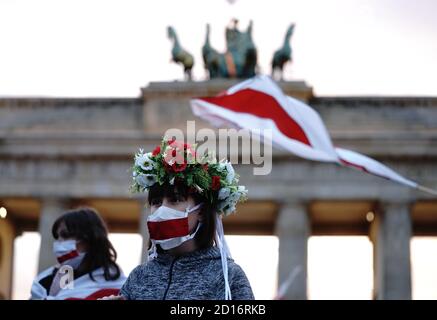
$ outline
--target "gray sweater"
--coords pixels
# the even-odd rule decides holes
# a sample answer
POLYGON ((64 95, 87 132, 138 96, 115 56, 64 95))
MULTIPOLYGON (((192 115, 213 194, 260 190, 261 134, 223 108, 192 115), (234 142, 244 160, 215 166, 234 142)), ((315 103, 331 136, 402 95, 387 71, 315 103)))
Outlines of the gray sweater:
MULTIPOLYGON (((127 299, 132 300, 223 300, 225 295, 225 289, 224 281, 219 248, 212 247, 207 249, 194 252, 179 257, 175 257, 164 253, 159 253, 157 258, 145 264, 138 266, 131 272, 120 293, 127 299)), ((250 284, 243 270, 232 259, 228 258, 228 265, 229 283, 233 300, 253 300, 254 298, 250 284)))

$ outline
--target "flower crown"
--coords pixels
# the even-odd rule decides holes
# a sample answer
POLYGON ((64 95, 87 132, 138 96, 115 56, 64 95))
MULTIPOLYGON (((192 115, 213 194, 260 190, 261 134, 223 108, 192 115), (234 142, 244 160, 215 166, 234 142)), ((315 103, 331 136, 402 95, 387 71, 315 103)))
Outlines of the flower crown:
POLYGON ((161 185, 168 183, 172 185, 179 183, 185 184, 191 192, 196 192, 202 195, 212 203, 216 200, 217 206, 217 213, 227 215, 236 210, 236 203, 247 200, 247 189, 243 186, 238 186, 239 175, 235 173, 231 163, 226 160, 218 161, 208 153, 201 156, 197 156, 194 146, 174 140, 163 139, 161 143, 151 152, 145 153, 141 148, 135 155, 135 163, 132 169, 133 173, 133 183, 131 187, 131 192, 143 192, 148 191, 151 187, 157 183, 161 185))

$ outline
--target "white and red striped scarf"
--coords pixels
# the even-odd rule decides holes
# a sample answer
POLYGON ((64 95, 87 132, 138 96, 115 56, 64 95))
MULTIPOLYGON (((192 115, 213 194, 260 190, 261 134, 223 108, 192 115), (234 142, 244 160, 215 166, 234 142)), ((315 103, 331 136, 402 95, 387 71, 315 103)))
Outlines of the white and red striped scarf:
POLYGON ((31 292, 31 299, 38 300, 95 300, 106 296, 117 295, 126 280, 126 278, 122 272, 118 280, 108 281, 104 278, 104 272, 103 268, 96 269, 93 273, 94 281, 86 274, 74 280, 74 287, 61 289, 55 296, 48 295, 47 290, 40 283, 41 280, 53 274, 54 267, 50 267, 39 274, 35 279, 32 285, 31 292))

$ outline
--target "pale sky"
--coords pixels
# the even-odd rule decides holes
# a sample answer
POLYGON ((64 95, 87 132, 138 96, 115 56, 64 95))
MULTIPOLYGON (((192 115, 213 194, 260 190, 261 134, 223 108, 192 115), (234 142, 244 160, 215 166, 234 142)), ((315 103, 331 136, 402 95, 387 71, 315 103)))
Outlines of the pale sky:
POLYGON ((234 16, 239 19, 241 28, 246 28, 249 19, 253 19, 253 39, 258 49, 260 70, 264 73, 270 73, 270 62, 273 52, 281 46, 288 25, 293 22, 296 26, 291 42, 294 53, 294 63, 286 67, 285 79, 306 80, 318 95, 416 95, 437 96, 437 2, 432 0, 238 0, 233 5, 225 0, 163 0, 157 1, 135 0, 0 0, 0 96, 122 96, 131 97, 139 95, 140 89, 152 81, 170 81, 182 79, 182 67, 170 62, 171 44, 166 34, 166 26, 173 24, 183 47, 195 55, 194 78, 198 81, 205 79, 201 50, 204 39, 206 22, 212 24, 211 45, 220 51, 224 51, 224 28, 234 16))

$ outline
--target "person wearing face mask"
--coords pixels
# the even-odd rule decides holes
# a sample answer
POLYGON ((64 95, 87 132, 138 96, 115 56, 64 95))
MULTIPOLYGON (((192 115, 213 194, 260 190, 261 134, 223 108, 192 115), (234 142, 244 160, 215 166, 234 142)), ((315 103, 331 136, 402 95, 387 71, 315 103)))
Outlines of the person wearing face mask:
POLYGON ((58 263, 39 274, 32 284, 30 300, 71 300, 81 299, 92 300, 113 294, 117 294, 126 279, 116 261, 116 252, 108 238, 108 233, 105 224, 96 211, 90 208, 79 208, 65 213, 56 220, 52 227, 52 234, 55 240, 53 244, 53 251, 58 263))
POLYGON ((250 300, 254 299, 250 284, 243 270, 231 257, 229 249, 224 238, 222 217, 235 211, 237 202, 245 200, 248 191, 242 186, 238 186, 238 177, 229 161, 214 162, 208 155, 199 157, 192 146, 178 141, 164 139, 153 152, 145 153, 141 150, 136 155, 133 170, 133 191, 138 192, 148 191, 148 201, 150 213, 146 221, 150 237, 148 261, 134 269, 123 286, 118 296, 107 297, 106 299, 133 300, 250 300))

